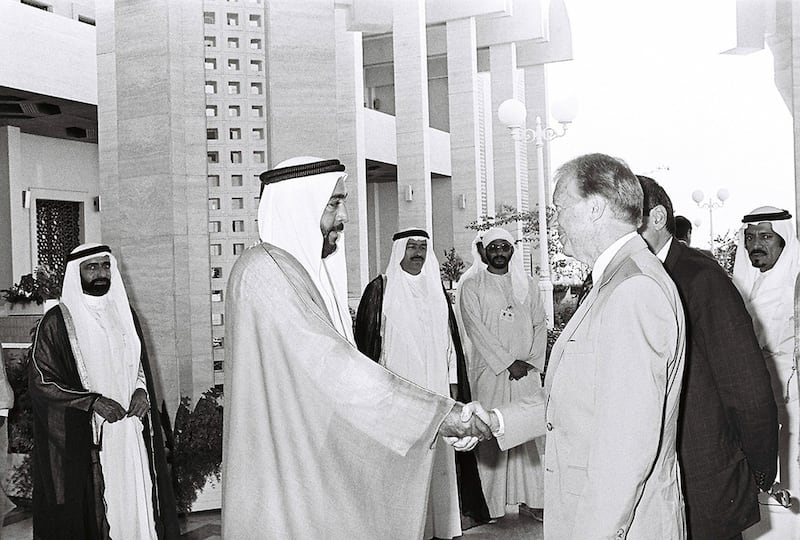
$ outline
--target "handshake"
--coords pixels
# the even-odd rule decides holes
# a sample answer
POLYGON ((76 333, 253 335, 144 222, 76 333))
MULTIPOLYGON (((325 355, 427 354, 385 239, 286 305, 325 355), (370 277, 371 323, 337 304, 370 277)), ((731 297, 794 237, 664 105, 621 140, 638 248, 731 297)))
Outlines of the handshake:
POLYGON ((468 451, 473 449, 479 441, 489 440, 493 437, 492 433, 498 429, 499 424, 495 415, 486 411, 479 402, 475 401, 466 404, 456 403, 439 428, 439 434, 443 436, 445 441, 459 451, 468 451))

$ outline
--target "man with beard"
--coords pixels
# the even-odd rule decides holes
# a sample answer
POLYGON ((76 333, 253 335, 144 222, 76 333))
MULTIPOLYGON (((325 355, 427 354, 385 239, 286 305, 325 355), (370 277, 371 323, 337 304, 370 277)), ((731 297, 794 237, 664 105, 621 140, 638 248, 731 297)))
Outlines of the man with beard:
POLYGON ((800 511, 797 498, 800 494, 800 451, 800 400, 798 396, 798 380, 796 350, 796 327, 798 323, 795 302, 796 285, 800 271, 800 246, 789 211, 765 205, 744 216, 739 232, 733 279, 743 298, 753 321, 754 329, 771 378, 773 394, 778 409, 779 435, 779 458, 777 483, 773 491, 788 490, 793 497, 783 507, 765 493, 760 494, 765 515, 761 522, 744 533, 745 538, 800 539, 800 511))
POLYGON ((683 302, 687 323, 686 369, 680 407, 678 448, 687 512, 687 523, 691 539, 739 539, 743 530, 759 521, 758 491, 770 489, 775 476, 778 438, 777 414, 768 374, 752 325, 752 321, 738 292, 721 266, 713 259, 677 240, 671 200, 663 188, 651 178, 639 175, 644 195, 644 216, 640 234, 663 264, 677 286, 683 302))
MULTIPOLYGON (((356 318, 355 337, 359 350, 394 373, 438 394, 458 397, 457 355, 464 366, 463 354, 457 354, 449 323, 449 303, 441 282, 438 262, 428 232, 411 227, 393 235, 393 246, 386 273, 377 277, 368 284, 360 301, 356 318)), ((461 535, 459 505, 454 450, 440 438, 436 444, 428 498, 427 514, 424 537, 448 539, 461 535)))
POLYGON ((347 219, 344 166, 337 161, 305 157, 288 159, 260 176, 264 184, 258 212, 259 233, 262 243, 248 249, 234 265, 227 286, 225 395, 223 440, 222 535, 226 538, 422 538, 435 439, 438 435, 459 437, 463 446, 491 436, 487 426, 454 400, 427 390, 388 371, 359 352, 355 347, 347 303, 346 272, 342 231, 347 219))
POLYGON ((36 539, 75 538, 87 539, 118 538, 154 539, 179 537, 175 503, 165 458, 163 440, 149 363, 138 320, 131 308, 115 259, 106 245, 84 244, 73 250, 67 259, 60 304, 47 312, 36 328, 29 367, 29 388, 34 415, 33 488, 33 531, 36 539))
MULTIPOLYGON (((540 374, 544 368, 547 333, 544 308, 536 279, 526 275, 520 256, 514 256, 513 237, 503 228, 490 228, 483 235, 487 265, 463 279, 459 287, 459 300, 464 327, 472 345, 468 368, 472 397, 486 407, 493 408, 542 393, 540 374)), ((491 518, 495 519, 504 516, 506 504, 519 504, 521 511, 541 520, 541 509, 543 505, 542 460, 535 441, 530 441, 510 450, 501 450, 492 442, 478 445, 476 450, 481 482, 491 518)))

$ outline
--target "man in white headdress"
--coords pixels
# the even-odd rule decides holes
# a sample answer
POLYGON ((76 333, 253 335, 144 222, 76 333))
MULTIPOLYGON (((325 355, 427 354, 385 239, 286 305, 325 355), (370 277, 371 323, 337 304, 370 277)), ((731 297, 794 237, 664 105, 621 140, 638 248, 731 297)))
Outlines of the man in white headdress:
POLYGON ((33 528, 35 538, 138 539, 178 538, 179 534, 174 497, 164 454, 163 435, 155 398, 150 368, 138 320, 131 309, 116 261, 107 245, 85 244, 74 249, 67 259, 60 304, 46 313, 36 328, 29 367, 29 387, 34 415, 33 494, 33 528))
MULTIPOLYGON (((544 367, 547 334, 544 308, 536 279, 526 274, 520 257, 514 257, 514 239, 508 231, 498 227, 487 230, 482 237, 488 266, 461 280, 459 288, 460 305, 465 331, 473 345, 468 356, 468 371, 473 398, 489 409, 542 392, 541 373, 544 367)), ((542 460, 535 441, 531 441, 505 452, 495 444, 479 444, 476 450, 481 482, 491 518, 504 516, 506 504, 519 504, 522 510, 540 519, 542 513, 528 511, 543 507, 542 460)))
POLYGON ((792 496, 790 508, 783 507, 766 494, 761 494, 762 508, 766 514, 758 524, 744 532, 745 538, 800 539, 800 469, 798 444, 800 444, 800 400, 798 396, 798 383, 797 360, 795 356, 795 324, 795 289, 800 271, 800 246, 791 214, 785 210, 765 205, 754 210, 743 218, 739 234, 733 275, 733 279, 743 298, 753 321, 754 329, 770 375, 780 423, 778 481, 773 491, 788 489, 792 496))
POLYGON ((470 267, 466 269, 459 279, 457 288, 455 294, 455 314, 460 334, 462 346, 464 351, 465 357, 469 357, 472 353, 472 344, 466 332, 461 312, 461 289, 460 285, 466 281, 473 275, 478 272, 487 268, 487 264, 485 260, 485 250, 483 244, 483 236, 485 231, 479 231, 473 240, 471 248, 472 259, 472 263, 470 267))
POLYGON ((437 434, 471 440, 492 437, 486 426, 452 399, 424 389, 370 361, 354 347, 348 307, 342 230, 347 219, 344 166, 337 161, 305 157, 288 160, 260 176, 264 185, 259 210, 259 232, 262 242, 246 251, 235 264, 228 282, 227 299, 225 394, 223 442, 222 535, 227 538, 422 538, 426 512, 426 497, 437 434))
MULTIPOLYGON (((355 330, 356 342, 359 350, 391 371, 423 387, 440 394, 457 397, 457 361, 455 347, 450 335, 448 301, 441 282, 439 264, 428 233, 422 229, 410 228, 394 234, 392 250, 386 273, 377 277, 367 285, 358 308, 355 330)), ((428 506, 424 538, 452 538, 461 535, 460 518, 454 452, 452 447, 439 438, 436 445, 428 499, 428 506)))

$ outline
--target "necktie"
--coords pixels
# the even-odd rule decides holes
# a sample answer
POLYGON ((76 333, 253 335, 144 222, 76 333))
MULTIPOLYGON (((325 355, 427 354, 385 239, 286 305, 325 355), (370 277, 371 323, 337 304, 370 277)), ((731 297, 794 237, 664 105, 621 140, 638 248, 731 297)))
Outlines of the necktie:
POLYGON ((592 273, 590 272, 584 281, 582 290, 578 297, 577 304, 578 308, 588 295, 592 288, 593 284, 592 273))

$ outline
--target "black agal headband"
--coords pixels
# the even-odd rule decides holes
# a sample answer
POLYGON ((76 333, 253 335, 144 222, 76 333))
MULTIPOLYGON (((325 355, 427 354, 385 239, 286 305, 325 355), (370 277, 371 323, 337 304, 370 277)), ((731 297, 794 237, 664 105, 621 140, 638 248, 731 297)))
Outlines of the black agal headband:
POLYGON ((751 214, 743 216, 742 223, 750 223, 766 221, 775 221, 791 219, 792 215, 786 210, 782 210, 778 212, 751 214))
POLYGON ((423 237, 429 240, 429 234, 425 230, 419 229, 410 229, 395 233, 392 238, 393 242, 404 238, 415 237, 423 237))
POLYGON ((279 182, 285 180, 307 176, 312 176, 332 172, 341 172, 345 170, 345 167, 339 160, 334 159, 278 168, 266 171, 260 174, 259 177, 262 183, 261 188, 262 193, 266 185, 279 182))
POLYGON ((69 254, 66 258, 66 262, 73 261, 85 257, 96 254, 105 253, 111 254, 110 248, 106 245, 99 245, 95 246, 69 254))

